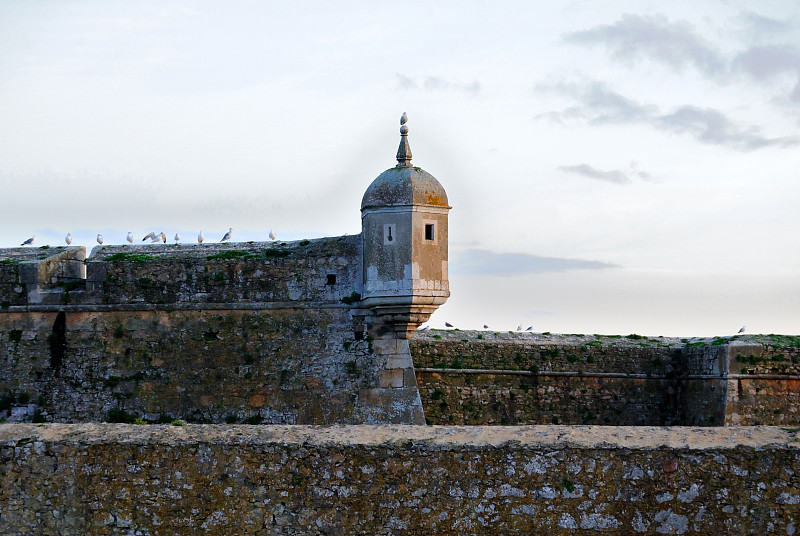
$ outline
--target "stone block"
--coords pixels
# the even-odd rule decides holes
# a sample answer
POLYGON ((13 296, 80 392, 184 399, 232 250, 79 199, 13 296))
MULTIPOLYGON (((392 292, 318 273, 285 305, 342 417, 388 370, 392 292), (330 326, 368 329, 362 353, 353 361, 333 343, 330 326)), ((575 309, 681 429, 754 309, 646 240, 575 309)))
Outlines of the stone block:
POLYGON ((379 371, 379 386, 382 388, 402 388, 404 385, 404 369, 391 369, 389 370, 385 370, 379 371))
POLYGON ((388 357, 386 364, 386 369, 409 369, 413 367, 412 360, 409 353, 405 355, 399 354, 392 356, 388 357))
POLYGON ((92 282, 103 282, 105 279, 107 271, 107 267, 105 262, 90 262, 87 266, 86 273, 87 281, 92 282))
POLYGON ((372 346, 373 350, 376 354, 383 355, 391 355, 397 353, 397 339, 390 335, 379 338, 372 341, 372 346))
POLYGON ((19 266, 19 277, 20 283, 31 285, 35 285, 39 283, 39 262, 33 261, 28 262, 22 262, 19 266))

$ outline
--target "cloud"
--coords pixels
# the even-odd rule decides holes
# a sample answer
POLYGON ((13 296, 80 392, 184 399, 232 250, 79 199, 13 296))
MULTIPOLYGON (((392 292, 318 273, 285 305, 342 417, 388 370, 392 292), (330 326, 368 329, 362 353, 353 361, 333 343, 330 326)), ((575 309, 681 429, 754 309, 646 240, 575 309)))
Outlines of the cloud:
POLYGON ((800 73, 800 51, 792 47, 786 46, 760 46, 753 47, 741 53, 737 56, 735 61, 737 65, 750 75, 756 78, 768 77, 784 72, 791 72, 800 73))
POLYGON ((800 50, 792 44, 752 45, 767 39, 772 40, 794 29, 794 25, 751 12, 744 12, 737 18, 744 29, 739 33, 744 35, 749 44, 738 52, 726 55, 704 39, 687 21, 672 22, 662 15, 646 16, 626 14, 613 24, 599 25, 589 29, 565 34, 563 38, 566 42, 584 45, 604 45, 612 57, 629 65, 646 58, 666 65, 679 72, 690 64, 702 75, 721 83, 726 83, 742 74, 761 84, 778 74, 789 73, 798 79, 789 97, 791 102, 800 104, 800 50))
POLYGON ((616 184, 629 184, 631 181, 628 175, 624 172, 620 170, 604 171, 599 170, 587 164, 578 164, 580 165, 566 166, 560 166, 558 169, 566 172, 580 175, 589 178, 616 184))
POLYGON ((723 114, 717 110, 708 108, 703 109, 692 106, 682 106, 673 112, 656 118, 656 125, 665 130, 678 134, 687 133, 704 143, 727 146, 745 150, 752 150, 770 146, 774 146, 782 148, 797 145, 799 141, 795 138, 767 138, 760 135, 759 130, 755 127, 740 128, 735 125, 723 114))
POLYGON ((619 266, 603 262, 577 259, 569 259, 549 257, 542 257, 525 253, 496 253, 488 250, 478 249, 469 249, 457 254, 450 264, 450 272, 455 273, 478 275, 489 275, 505 277, 517 276, 551 272, 561 272, 569 270, 593 270, 613 268, 618 268, 619 266))
POLYGON ((396 73, 396 76, 399 89, 410 89, 417 88, 416 82, 411 78, 400 73, 396 73))
POLYGON ((800 103, 800 50, 794 47, 774 45, 776 46, 760 46, 752 47, 739 54, 734 61, 734 66, 757 80, 763 80, 784 73, 790 73, 796 76, 798 81, 789 97, 792 102, 800 103))
POLYGON ((613 57, 628 63, 632 63, 642 58, 650 58, 665 64, 677 70, 681 70, 687 65, 691 65, 704 75, 715 76, 726 73, 726 58, 700 35, 691 24, 685 21, 670 22, 664 15, 645 16, 630 14, 624 14, 619 21, 612 24, 596 26, 587 30, 564 34, 565 41, 585 45, 603 44, 613 57))
POLYGON ((688 134, 703 143, 743 150, 753 150, 770 146, 782 148, 798 145, 799 139, 791 137, 771 138, 761 135, 759 128, 754 126, 739 126, 719 110, 711 108, 700 108, 689 105, 684 105, 664 114, 657 106, 638 103, 614 91, 605 84, 595 81, 583 85, 563 83, 547 88, 577 101, 579 105, 569 107, 562 111, 551 111, 536 117, 563 123, 572 119, 580 119, 591 125, 616 124, 643 124, 675 134, 688 134))
POLYGON ((398 89, 416 89, 420 87, 426 91, 432 92, 441 91, 462 91, 477 97, 482 89, 480 82, 475 80, 467 84, 457 81, 448 80, 441 77, 433 76, 427 76, 419 85, 416 80, 401 73, 397 73, 398 85, 398 89))
POLYGON ((740 14, 738 18, 745 26, 748 31, 756 36, 762 35, 771 36, 792 30, 792 25, 788 23, 760 15, 751 11, 745 11, 740 14))

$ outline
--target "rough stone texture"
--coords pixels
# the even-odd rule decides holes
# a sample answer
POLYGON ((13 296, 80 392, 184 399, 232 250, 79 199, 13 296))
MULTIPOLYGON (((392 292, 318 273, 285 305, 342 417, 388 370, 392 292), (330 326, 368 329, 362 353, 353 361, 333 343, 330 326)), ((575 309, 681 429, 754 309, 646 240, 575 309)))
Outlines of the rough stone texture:
POLYGON ((489 427, 350 426, 346 427, 186 425, 17 425, 0 425, 0 531, 4 534, 143 534, 554 534, 794 534, 800 521, 800 446, 794 432, 768 427, 731 428, 489 427))
POLYGON ((670 405, 675 402, 673 382, 631 378, 564 377, 540 375, 523 375, 487 373, 474 374, 463 370, 417 372, 426 418, 429 424, 462 425, 482 424, 499 425, 532 424, 564 424, 660 425, 671 419, 677 420, 675 408, 670 405))
POLYGON ((749 335, 732 338, 690 339, 547 334, 453 331, 418 331, 410 342, 427 420, 431 424, 550 424, 677 425, 800 424, 800 341, 799 337, 749 335))
MULTIPOLYGON (((154 421, 304 423, 425 423, 406 339, 397 340, 393 331, 378 333, 370 311, 359 306, 361 247, 360 236, 272 244, 246 243, 200 246, 96 246, 87 264, 87 279, 60 292, 57 300, 9 304, 0 309, 0 419, 15 421, 154 421)), ((0 264, 14 278, 26 281, 24 269, 39 276, 29 278, 32 285, 59 279, 40 274, 56 274, 74 248, 62 252, 20 251, 25 260, 0 264)))
POLYGON ((10 248, 0 249, 0 309, 27 304, 54 303, 63 303, 68 292, 86 277, 85 260, 85 248, 81 246, 65 247, 54 247, 44 246, 40 248, 10 248))
POLYGON ((284 243, 245 243, 190 245, 166 245, 129 247, 99 246, 94 248, 87 264, 87 303, 115 304, 228 303, 337 302, 359 289, 361 245, 358 235, 284 243), (114 261, 113 255, 143 255, 147 258, 114 261), (328 275, 336 276, 335 284, 328 283, 328 275))

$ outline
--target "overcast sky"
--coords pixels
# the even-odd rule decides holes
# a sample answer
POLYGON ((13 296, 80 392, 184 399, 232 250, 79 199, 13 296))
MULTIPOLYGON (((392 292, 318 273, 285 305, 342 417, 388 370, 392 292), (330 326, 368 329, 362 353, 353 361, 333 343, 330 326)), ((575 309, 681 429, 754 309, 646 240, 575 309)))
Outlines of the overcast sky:
POLYGON ((284 240, 360 233, 360 198, 372 179, 395 163, 400 113, 408 112, 413 162, 439 178, 450 198, 451 299, 432 318, 431 325, 507 330, 532 325, 536 331, 698 336, 731 334, 745 323, 750 332, 800 334, 800 4, 794 0, 750 2, 399 2, 6 2, 0 8, 0 247, 13 247, 35 233, 40 244, 60 245, 69 230, 77 243, 92 247, 98 231, 111 243, 122 243, 128 230, 140 237, 151 230, 217 239, 232 225, 235 240, 264 240, 271 228, 284 240))

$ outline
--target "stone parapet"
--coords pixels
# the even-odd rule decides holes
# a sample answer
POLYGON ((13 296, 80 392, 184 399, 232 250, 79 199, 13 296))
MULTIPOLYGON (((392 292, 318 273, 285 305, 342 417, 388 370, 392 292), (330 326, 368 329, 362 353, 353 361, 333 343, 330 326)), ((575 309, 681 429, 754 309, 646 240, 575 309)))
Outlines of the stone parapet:
POLYGON ((279 534, 551 534, 794 534, 800 521, 800 445, 794 432, 772 427, 680 428, 563 426, 495 427, 338 426, 330 427, 288 426, 152 425, 51 424, 47 425, 0 425, 0 531, 4 534, 279 534))

